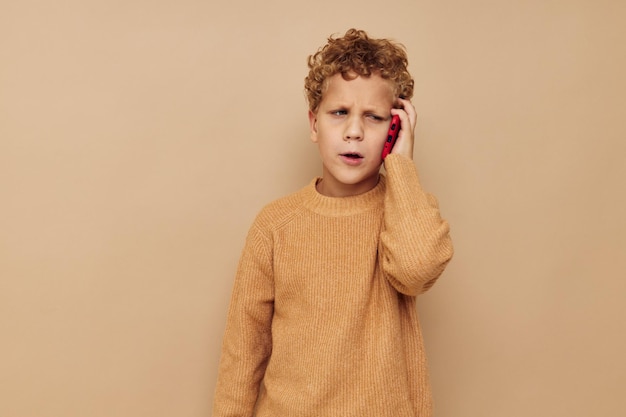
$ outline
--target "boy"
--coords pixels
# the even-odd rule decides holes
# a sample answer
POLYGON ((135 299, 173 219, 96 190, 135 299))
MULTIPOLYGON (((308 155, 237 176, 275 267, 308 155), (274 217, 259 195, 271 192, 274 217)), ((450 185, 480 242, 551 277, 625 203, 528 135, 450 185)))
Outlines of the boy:
POLYGON ((308 101, 311 140, 319 146, 324 173, 300 191, 269 204, 258 215, 249 232, 237 271, 224 340, 213 413, 214 417, 362 416, 385 417, 431 416, 432 405, 421 332, 416 313, 416 296, 430 288, 445 268, 453 253, 448 225, 440 216, 436 200, 422 190, 412 159, 416 113, 410 101, 414 84, 407 70, 407 57, 402 47, 384 39, 372 39, 364 32, 351 29, 341 38, 329 38, 327 45, 308 58, 310 71, 304 83, 308 101), (385 160, 386 175, 380 174, 381 153, 391 118, 396 113, 402 124, 395 147, 385 160))

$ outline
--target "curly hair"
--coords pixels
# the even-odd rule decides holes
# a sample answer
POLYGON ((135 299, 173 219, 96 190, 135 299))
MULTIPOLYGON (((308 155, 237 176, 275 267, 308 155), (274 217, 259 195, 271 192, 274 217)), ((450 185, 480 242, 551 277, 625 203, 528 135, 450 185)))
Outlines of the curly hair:
POLYGON ((308 58, 309 73, 305 80, 305 92, 310 111, 314 112, 318 109, 329 78, 336 74, 340 73, 344 79, 349 80, 359 76, 368 77, 374 74, 378 74, 384 79, 390 80, 394 87, 394 95, 409 100, 413 94, 414 81, 407 69, 408 61, 406 51, 403 45, 386 39, 371 39, 364 30, 349 29, 343 37, 338 38, 328 37, 328 43, 308 58))

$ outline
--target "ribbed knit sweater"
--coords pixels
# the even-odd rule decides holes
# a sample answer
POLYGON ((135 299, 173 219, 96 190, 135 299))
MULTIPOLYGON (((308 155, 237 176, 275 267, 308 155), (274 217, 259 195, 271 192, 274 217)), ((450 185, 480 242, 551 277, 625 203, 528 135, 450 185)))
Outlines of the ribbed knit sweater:
POLYGON ((403 156, 392 154, 385 159, 386 171, 375 188, 361 195, 339 198, 327 197, 316 192, 316 179, 303 189, 268 205, 260 212, 249 231, 236 276, 224 338, 213 410, 213 417, 302 417, 306 416, 325 417, 427 417, 432 415, 432 402, 422 336, 416 310, 416 296, 430 288, 443 271, 453 253, 448 224, 441 218, 435 198, 423 191, 413 161, 403 156))

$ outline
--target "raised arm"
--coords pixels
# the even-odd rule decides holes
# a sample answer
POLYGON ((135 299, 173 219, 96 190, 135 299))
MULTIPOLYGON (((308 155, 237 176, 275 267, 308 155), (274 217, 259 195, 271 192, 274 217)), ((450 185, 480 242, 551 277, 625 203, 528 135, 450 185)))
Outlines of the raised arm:
POLYGON ((437 202, 433 196, 423 191, 413 161, 401 155, 390 155, 386 158, 387 186, 385 200, 383 225, 380 238, 380 254, 384 275, 399 292, 410 295, 416 295, 428 290, 442 273, 453 254, 453 248, 450 236, 448 223, 441 218, 437 202))
POLYGON ((412 160, 414 141, 414 134, 417 117, 415 109, 409 100, 398 99, 398 108, 392 110, 392 114, 399 114, 401 121, 401 131, 392 152, 385 160, 385 166, 387 173, 387 187, 385 200, 383 225, 381 236, 380 256, 384 275, 399 292, 410 295, 417 295, 429 289, 441 274, 452 257, 453 248, 449 233, 449 224, 441 218, 436 198, 422 189, 417 170, 412 160))

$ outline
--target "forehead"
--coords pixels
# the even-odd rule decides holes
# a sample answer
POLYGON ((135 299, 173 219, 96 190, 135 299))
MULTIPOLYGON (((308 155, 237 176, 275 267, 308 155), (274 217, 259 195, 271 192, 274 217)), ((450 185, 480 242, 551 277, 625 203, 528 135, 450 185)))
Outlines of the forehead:
POLYGON ((347 80, 340 74, 336 74, 328 78, 327 85, 322 97, 322 101, 321 105, 328 104, 359 105, 391 108, 394 100, 393 87, 392 82, 382 78, 379 74, 374 74, 368 77, 357 76, 347 80))

